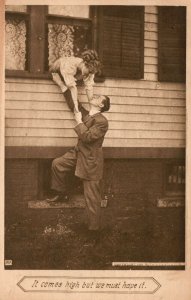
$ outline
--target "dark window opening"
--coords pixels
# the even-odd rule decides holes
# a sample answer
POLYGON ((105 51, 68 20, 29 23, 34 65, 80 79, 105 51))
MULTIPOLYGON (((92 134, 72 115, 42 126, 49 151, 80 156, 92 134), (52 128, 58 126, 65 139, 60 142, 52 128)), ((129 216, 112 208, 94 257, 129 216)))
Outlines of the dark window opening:
MULTIPOLYGON (((38 200, 43 199, 52 195, 51 184, 51 170, 52 160, 48 159, 47 160, 43 160, 39 161, 39 165, 38 174, 39 178, 38 180, 39 184, 38 189, 38 200)), ((66 182, 67 192, 72 195, 75 194, 79 194, 83 193, 83 182, 78 178, 74 175, 74 172, 69 172, 66 177, 66 182)))
POLYGON ((158 7, 158 35, 159 55, 158 59, 159 77, 159 81, 180 82, 185 82, 186 76, 186 7, 170 7, 158 7))

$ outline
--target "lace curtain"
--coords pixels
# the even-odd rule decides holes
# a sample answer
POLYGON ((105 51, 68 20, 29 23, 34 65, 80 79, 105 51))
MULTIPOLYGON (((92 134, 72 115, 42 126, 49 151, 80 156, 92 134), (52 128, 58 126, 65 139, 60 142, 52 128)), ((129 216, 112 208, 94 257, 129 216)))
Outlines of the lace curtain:
POLYGON ((87 25, 85 26, 81 26, 54 24, 48 24, 48 38, 49 58, 48 56, 49 65, 53 62, 58 58, 62 56, 78 56, 85 50, 89 47, 91 34, 90 29, 87 25))
POLYGON ((13 18, 8 18, 6 19, 5 32, 5 65, 6 69, 11 70, 25 70, 26 60, 26 33, 27 33, 25 21, 15 17, 13 18))

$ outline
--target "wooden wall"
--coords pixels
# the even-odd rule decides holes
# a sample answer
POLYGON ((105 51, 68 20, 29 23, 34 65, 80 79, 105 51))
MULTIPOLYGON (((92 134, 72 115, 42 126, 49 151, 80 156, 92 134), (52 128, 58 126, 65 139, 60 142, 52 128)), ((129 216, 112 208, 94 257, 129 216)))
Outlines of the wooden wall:
MULTIPOLYGON (((102 83, 97 83, 95 87, 95 94, 104 94, 110 96, 112 105, 110 112, 105 114, 109 121, 110 129, 107 134, 104 143, 104 147, 174 147, 179 148, 185 146, 185 85, 178 83, 162 83, 157 81, 157 58, 158 54, 157 47, 157 8, 152 6, 145 7, 145 38, 144 61, 144 80, 125 80, 107 79, 102 83)), ((6 146, 69 146, 73 146, 76 141, 76 135, 73 129, 75 123, 72 114, 69 110, 59 89, 51 80, 42 80, 7 78, 6 81, 5 101, 6 109, 6 146)), ((80 100, 85 103, 86 99, 83 89, 80 88, 80 100)))

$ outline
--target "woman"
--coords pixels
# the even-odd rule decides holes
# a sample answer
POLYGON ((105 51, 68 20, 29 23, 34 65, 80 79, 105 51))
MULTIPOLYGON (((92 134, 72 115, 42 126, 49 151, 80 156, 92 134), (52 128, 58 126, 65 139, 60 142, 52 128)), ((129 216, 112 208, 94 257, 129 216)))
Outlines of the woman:
POLYGON ((77 97, 78 93, 77 92, 76 81, 82 79, 84 83, 87 96, 89 101, 93 98, 93 92, 94 78, 95 74, 100 72, 101 68, 101 64, 99 60, 98 55, 95 50, 87 50, 82 53, 82 57, 76 57, 72 56, 68 57, 62 57, 58 59, 51 65, 50 70, 52 73, 53 79, 61 88, 64 93, 68 88, 71 92, 72 98, 74 103, 75 111, 77 112, 79 111, 78 106, 77 97))

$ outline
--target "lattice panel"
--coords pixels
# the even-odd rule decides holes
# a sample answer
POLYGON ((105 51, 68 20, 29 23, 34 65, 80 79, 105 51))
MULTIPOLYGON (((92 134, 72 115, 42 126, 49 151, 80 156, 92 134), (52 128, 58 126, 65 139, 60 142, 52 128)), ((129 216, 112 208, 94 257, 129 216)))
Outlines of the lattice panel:
POLYGON ((25 70, 26 60, 26 33, 27 35, 26 23, 25 21, 15 17, 14 19, 12 18, 7 17, 6 19, 5 32, 5 65, 6 69, 11 70, 25 70))

